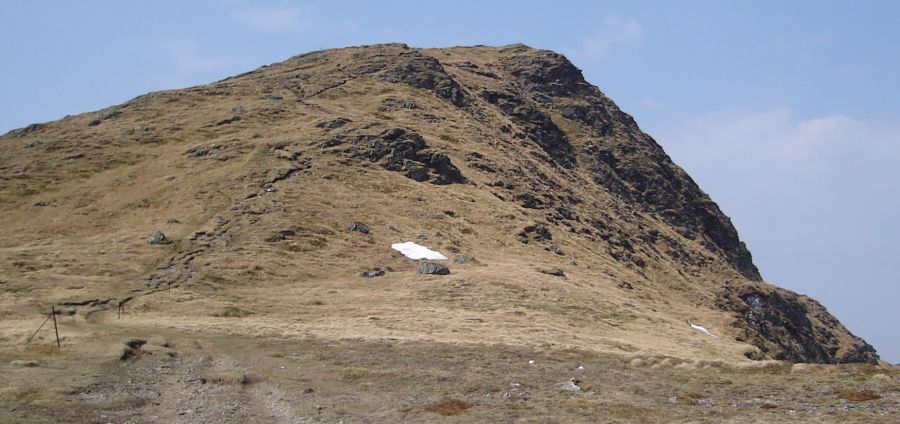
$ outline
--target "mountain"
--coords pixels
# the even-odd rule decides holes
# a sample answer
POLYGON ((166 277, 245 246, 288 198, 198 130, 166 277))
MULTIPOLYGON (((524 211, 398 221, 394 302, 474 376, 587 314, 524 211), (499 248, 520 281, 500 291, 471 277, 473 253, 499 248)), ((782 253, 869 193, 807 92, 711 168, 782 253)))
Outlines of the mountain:
POLYGON ((876 350, 846 329, 815 300, 766 283, 728 217, 660 147, 562 55, 521 45, 422 49, 392 44, 315 51, 207 85, 147 94, 117 106, 12 131, 0 138, 0 269, 2 337, 21 344, 52 305, 61 311, 68 345, 88 344, 101 335, 161 331, 195 337, 419 343, 595 352, 630 358, 665 358, 676 363, 752 364, 757 360, 821 363, 877 363, 876 350), (420 275, 423 266, 390 247, 399 242, 413 242, 446 255, 447 275, 420 275))

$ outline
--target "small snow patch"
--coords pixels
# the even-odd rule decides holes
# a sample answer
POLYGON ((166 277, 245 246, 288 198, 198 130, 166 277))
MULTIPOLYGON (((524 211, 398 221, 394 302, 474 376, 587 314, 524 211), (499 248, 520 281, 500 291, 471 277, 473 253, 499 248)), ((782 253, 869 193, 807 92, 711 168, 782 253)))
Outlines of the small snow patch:
POLYGON ((718 336, 712 333, 706 328, 705 327, 688 322, 691 327, 692 328, 696 330, 700 331, 712 337, 718 337, 718 336))
POLYGON ((398 251, 405 256, 411 259, 445 260, 449 258, 438 252, 421 245, 411 242, 404 242, 402 243, 395 243, 390 246, 394 249, 398 251))

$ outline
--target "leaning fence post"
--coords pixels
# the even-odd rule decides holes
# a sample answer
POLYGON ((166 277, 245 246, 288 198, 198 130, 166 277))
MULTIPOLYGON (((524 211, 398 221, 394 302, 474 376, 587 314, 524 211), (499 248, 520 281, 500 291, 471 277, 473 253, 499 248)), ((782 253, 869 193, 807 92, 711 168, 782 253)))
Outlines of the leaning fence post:
POLYGON ((51 305, 51 314, 53 319, 54 327, 58 348, 61 348, 56 317, 55 307, 51 305))

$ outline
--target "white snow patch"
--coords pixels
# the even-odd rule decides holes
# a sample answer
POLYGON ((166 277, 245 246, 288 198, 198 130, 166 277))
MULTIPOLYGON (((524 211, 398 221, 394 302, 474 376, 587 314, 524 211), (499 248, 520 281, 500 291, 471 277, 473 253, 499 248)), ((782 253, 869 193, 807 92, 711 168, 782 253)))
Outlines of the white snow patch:
POLYGON ((394 249, 398 251, 405 256, 411 259, 445 260, 449 258, 438 252, 421 245, 411 242, 404 242, 402 243, 395 243, 390 246, 394 249))
POLYGON ((708 330, 708 329, 700 325, 694 324, 689 321, 689 325, 694 329, 702 332, 712 337, 719 337, 708 330))

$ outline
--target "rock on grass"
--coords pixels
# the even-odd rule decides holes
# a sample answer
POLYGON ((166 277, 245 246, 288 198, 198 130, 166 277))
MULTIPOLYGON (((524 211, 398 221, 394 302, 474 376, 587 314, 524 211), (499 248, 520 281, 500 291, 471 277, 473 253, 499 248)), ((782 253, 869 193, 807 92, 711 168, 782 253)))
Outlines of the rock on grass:
POLYGON ((449 268, 442 264, 433 262, 423 262, 418 265, 417 270, 417 274, 443 275, 451 274, 449 268))

